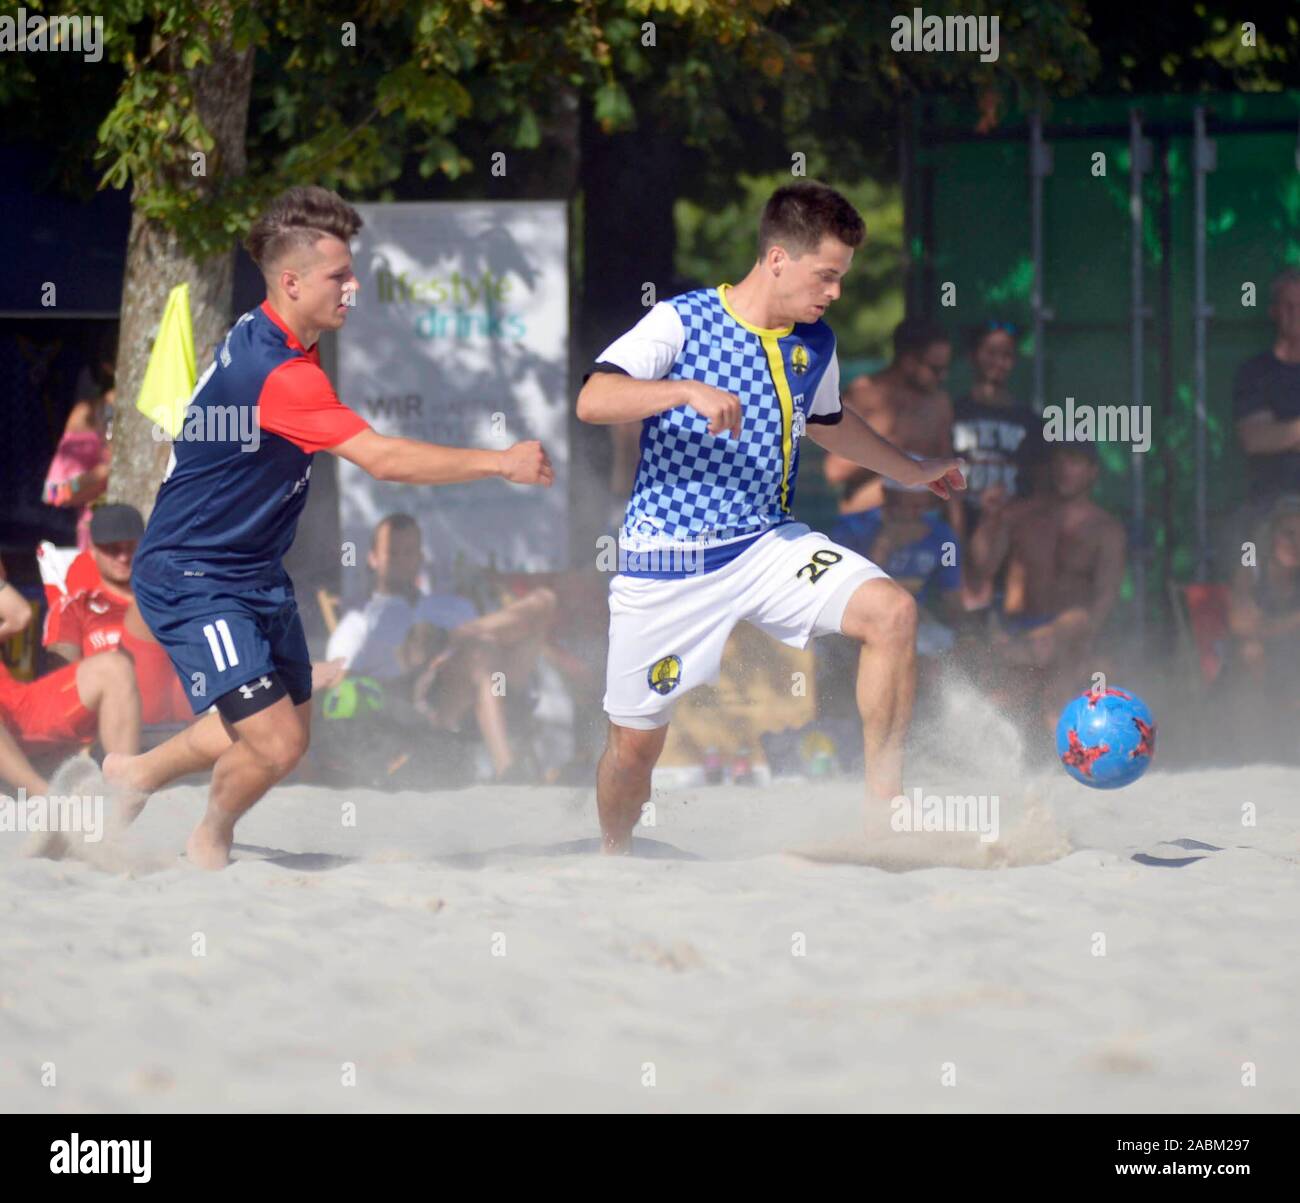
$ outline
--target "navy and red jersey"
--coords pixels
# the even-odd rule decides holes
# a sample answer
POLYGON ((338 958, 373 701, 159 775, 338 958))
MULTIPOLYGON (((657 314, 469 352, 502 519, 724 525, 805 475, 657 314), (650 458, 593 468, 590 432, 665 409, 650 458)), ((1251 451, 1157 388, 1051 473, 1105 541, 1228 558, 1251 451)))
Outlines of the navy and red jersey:
POLYGON ((266 301, 237 321, 215 353, 213 363, 198 383, 173 447, 172 459, 133 564, 133 579, 168 587, 268 583, 283 579, 281 560, 293 542, 297 521, 305 504, 313 453, 336 446, 369 427, 365 421, 339 401, 319 363, 318 348, 306 349, 266 301))

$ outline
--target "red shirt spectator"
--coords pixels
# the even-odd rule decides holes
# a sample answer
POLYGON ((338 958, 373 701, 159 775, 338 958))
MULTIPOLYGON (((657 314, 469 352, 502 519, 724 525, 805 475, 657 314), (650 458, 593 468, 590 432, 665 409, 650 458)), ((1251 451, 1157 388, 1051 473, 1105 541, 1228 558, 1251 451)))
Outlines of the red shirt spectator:
POLYGON ((141 719, 146 724, 188 722, 194 717, 182 686, 164 650, 156 642, 131 636, 124 628, 126 614, 132 600, 130 573, 135 549, 143 530, 143 521, 133 506, 113 505, 97 508, 91 524, 92 548, 73 559, 61 581, 53 559, 41 565, 47 581, 47 595, 53 595, 43 634, 43 646, 70 663, 119 646, 132 657, 141 699, 141 719))

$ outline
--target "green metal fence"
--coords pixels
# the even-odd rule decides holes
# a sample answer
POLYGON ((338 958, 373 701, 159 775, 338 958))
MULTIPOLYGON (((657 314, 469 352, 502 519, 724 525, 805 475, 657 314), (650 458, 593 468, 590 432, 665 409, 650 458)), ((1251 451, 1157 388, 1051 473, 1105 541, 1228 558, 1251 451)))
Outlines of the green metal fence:
MULTIPOLYGON (((908 310, 938 320, 955 332, 994 314, 1020 324, 1022 358, 1011 386, 1038 407, 1054 404, 1128 405, 1138 400, 1152 409, 1153 444, 1143 457, 1120 445, 1104 446, 1099 500, 1128 523, 1134 547, 1124 593, 1137 626, 1160 615, 1167 581, 1223 577, 1229 568, 1223 523, 1244 496, 1244 475, 1231 415, 1232 378, 1238 364, 1272 344, 1273 328, 1267 316, 1269 280, 1284 266, 1300 264, 1300 93, 1232 96, 1088 98, 1054 103, 1039 112, 1012 111, 990 135, 975 133, 976 112, 943 99, 914 106, 903 156, 908 250, 908 310), (955 285, 956 305, 942 304, 944 283, 955 285), (1134 229, 1141 224, 1141 261, 1134 257, 1134 229), (1198 277, 1205 301, 1197 335, 1198 277), (1255 306, 1242 303, 1247 284, 1255 285, 1255 306), (1135 179, 1133 147, 1143 170, 1135 179)), ((955 397, 969 381, 965 358, 959 357, 951 385, 955 397)))

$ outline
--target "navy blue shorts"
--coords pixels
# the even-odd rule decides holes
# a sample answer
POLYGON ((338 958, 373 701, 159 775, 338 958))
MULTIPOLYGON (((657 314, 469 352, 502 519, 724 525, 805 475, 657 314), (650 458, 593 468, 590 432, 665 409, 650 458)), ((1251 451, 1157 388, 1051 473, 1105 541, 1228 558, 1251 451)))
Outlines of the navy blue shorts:
POLYGON ((133 575, 132 586, 143 619, 167 653, 180 678, 195 715, 211 707, 220 697, 263 675, 276 671, 295 705, 311 698, 311 659, 291 582, 269 585, 216 585, 206 581, 198 588, 188 579, 162 586, 133 575))

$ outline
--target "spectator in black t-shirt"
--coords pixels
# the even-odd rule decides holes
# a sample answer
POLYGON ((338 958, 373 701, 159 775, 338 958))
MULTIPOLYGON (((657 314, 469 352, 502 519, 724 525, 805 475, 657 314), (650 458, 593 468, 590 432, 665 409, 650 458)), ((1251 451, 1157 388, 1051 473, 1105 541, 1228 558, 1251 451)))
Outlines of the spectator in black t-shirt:
POLYGON ((989 321, 975 330, 969 346, 974 375, 970 391, 955 402, 952 435, 953 453, 968 462, 967 487, 956 506, 949 506, 949 520, 964 540, 977 524, 984 492, 995 484, 1002 487, 1008 499, 1026 496, 1032 491, 1031 472, 1046 459, 1041 417, 1027 404, 1018 401, 1006 386, 1016 363, 1017 348, 1016 331, 1010 323, 989 321))
POLYGON ((1271 284, 1269 313, 1278 332, 1271 348, 1241 364, 1234 381, 1233 409, 1238 439, 1247 458, 1249 519, 1261 516, 1280 495, 1300 493, 1300 269, 1287 268, 1271 284))

